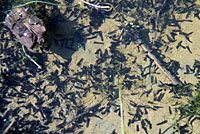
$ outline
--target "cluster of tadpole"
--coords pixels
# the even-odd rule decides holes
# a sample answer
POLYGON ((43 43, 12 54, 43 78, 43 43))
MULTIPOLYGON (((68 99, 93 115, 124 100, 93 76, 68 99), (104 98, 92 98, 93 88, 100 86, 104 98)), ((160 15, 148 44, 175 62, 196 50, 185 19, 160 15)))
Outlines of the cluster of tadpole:
MULTIPOLYGON (((1 90, 0 101, 0 113, 5 113, 3 117, 0 115, 0 124, 9 124, 8 121, 15 117, 16 122, 10 132, 17 133, 45 133, 45 131, 49 129, 49 125, 55 120, 63 122, 57 125, 58 130, 62 129, 63 133, 73 132, 83 127, 82 123, 85 122, 89 126, 91 117, 98 117, 96 113, 106 114, 110 112, 111 105, 117 107, 115 111, 119 113, 119 106, 114 102, 118 97, 118 93, 116 92, 117 86, 115 83, 115 77, 124 77, 123 84, 123 90, 130 90, 135 80, 139 80, 147 75, 130 75, 131 68, 126 66, 126 56, 116 49, 122 43, 128 46, 132 41, 136 41, 138 38, 142 38, 142 31, 144 30, 142 26, 136 27, 140 24, 136 21, 133 25, 129 24, 125 24, 120 27, 122 39, 121 41, 118 37, 110 36, 113 40, 112 44, 109 50, 105 50, 103 53, 101 49, 95 51, 98 59, 95 65, 86 66, 82 67, 82 70, 74 74, 75 78, 69 77, 68 70, 69 61, 62 63, 57 60, 52 62, 58 67, 62 67, 61 76, 65 76, 65 80, 61 80, 57 70, 48 75, 45 69, 39 72, 35 69, 33 69, 33 65, 28 62, 23 63, 25 67, 14 66, 10 71, 11 75, 6 78, 5 85, 1 90), (100 95, 103 91, 108 94, 109 101, 106 107, 100 108, 99 106, 95 109, 91 109, 91 112, 86 113, 72 122, 70 127, 66 127, 69 121, 67 117, 70 112, 71 111, 75 112, 77 117, 87 109, 85 106, 78 103, 77 98, 82 99, 90 90, 96 95, 100 95), (17 96, 19 107, 12 109, 8 109, 7 105, 11 103, 10 98, 12 98, 17 96), (58 111, 59 118, 57 118, 53 115, 53 111, 64 101, 67 103, 65 105, 66 111, 62 110, 58 111), (35 77, 37 73, 47 75, 45 79, 41 79, 35 82, 30 80, 35 77), (27 103, 23 100, 28 96, 33 96, 37 101, 35 105, 31 102, 27 103), (46 87, 55 85, 57 86, 56 91, 47 92, 46 87), (18 115, 23 107, 29 112, 21 116, 18 115), (87 81, 80 78, 84 75, 90 76, 88 81, 87 81), (45 81, 49 81, 49 85, 45 85, 43 89, 40 88, 45 81), (42 120, 38 120, 37 115, 42 114, 42 120), (90 86, 85 88, 86 83, 90 81, 90 86), (66 85, 72 85, 71 88, 66 89, 66 85), (28 120, 29 117, 34 117, 34 120, 28 120), (43 105, 47 101, 51 101, 45 106, 43 105), (22 72, 24 77, 19 77, 22 72), (21 86, 20 91, 17 87, 21 86), (74 92, 73 88, 77 88, 74 92), (44 96, 38 96, 42 94, 44 96)), ((154 7, 152 1, 143 0, 132 2, 128 0, 124 0, 119 2, 114 2, 112 6, 116 7, 115 11, 126 14, 131 11, 128 9, 136 9, 136 19, 144 20, 145 16, 149 17, 149 25, 155 26, 156 19, 145 13, 142 9, 148 9, 154 7)), ((154 102, 148 102, 152 106, 144 105, 140 105, 130 101, 131 106, 136 108, 136 113, 128 113, 133 116, 128 123, 129 126, 134 123, 140 121, 141 127, 147 133, 148 129, 152 129, 152 123, 144 117, 143 119, 143 114, 148 114, 148 109, 155 110, 159 109, 159 106, 154 105, 154 102)), ((16 46, 8 47, 8 39, 1 39, 1 53, 7 54, 7 58, 1 59, 1 63, 7 63, 8 67, 11 68, 13 62, 16 63, 22 58, 20 51, 13 52, 18 49, 16 46)), ((181 8, 179 0, 177 5, 174 4, 175 1, 166 0, 166 4, 161 12, 160 16, 164 15, 168 8, 172 8, 180 13, 188 13, 189 16, 193 10, 197 18, 199 18, 199 12, 192 1, 184 2, 185 6, 181 8)), ((110 12, 105 12, 100 10, 92 9, 92 12, 88 14, 91 20, 90 25, 97 29, 103 22, 104 18, 109 18, 110 12)), ((161 101, 165 93, 163 93, 164 89, 161 89, 154 94, 154 101, 161 101)), ((188 67, 188 73, 192 72, 199 77, 199 62, 197 60, 196 63, 192 69, 188 67), (198 72, 194 72, 197 68, 198 72)), ((179 27, 176 19, 165 18, 169 20, 163 27, 164 29, 168 25, 179 27)), ((37 58, 41 60, 37 61, 43 63, 47 60, 47 55, 36 54, 37 58)), ((123 23, 126 21, 125 16, 118 16, 114 19, 123 23)), ((172 38, 180 33, 188 37, 185 33, 180 30, 172 32, 172 38)), ((152 89, 144 91, 142 95, 148 96, 152 91, 152 89)), ((75 9, 74 15, 81 18, 81 12, 75 9)), ((157 124, 158 126, 166 123, 166 120, 157 124)), ((159 45, 164 45, 161 43, 154 44, 159 48, 159 45)), ((72 12, 72 9, 67 9, 66 12, 72 12)), ((136 130, 139 130, 140 125, 137 125, 136 130)), ((137 93, 131 93, 131 95, 137 95, 137 93)), ((171 115, 171 109, 169 106, 169 111, 171 115)), ((52 131, 54 134, 59 132, 52 131)), ((162 1, 158 1, 162 4, 162 1)), ((21 61, 20 63, 17 65, 21 65, 21 61)))

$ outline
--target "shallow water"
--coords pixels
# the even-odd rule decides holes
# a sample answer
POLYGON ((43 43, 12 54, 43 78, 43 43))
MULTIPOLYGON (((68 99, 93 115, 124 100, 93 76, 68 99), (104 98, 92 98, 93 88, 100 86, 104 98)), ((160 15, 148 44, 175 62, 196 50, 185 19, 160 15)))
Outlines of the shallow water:
MULTIPOLYGON (((29 53, 38 63, 43 66, 43 70, 38 70, 36 66, 27 58, 23 59, 23 54, 21 47, 16 38, 12 35, 10 30, 4 26, 0 28, 1 32, 0 50, 1 54, 1 68, 10 68, 7 73, 8 77, 3 83, 1 91, 1 108, 0 112, 1 122, 5 124, 14 118, 16 120, 10 129, 10 133, 78 133, 111 134, 121 133, 120 106, 118 91, 121 83, 123 92, 124 117, 125 131, 128 134, 143 134, 147 133, 152 134, 163 133, 161 134, 179 133, 174 126, 181 115, 177 103, 185 104, 187 100, 188 96, 180 95, 178 100, 172 88, 174 87, 171 82, 134 40, 140 38, 146 43, 153 53, 161 62, 180 82, 185 84, 189 83, 196 84, 199 80, 200 57, 199 36, 200 28, 199 17, 199 8, 188 2, 184 4, 178 1, 161 4, 154 1, 150 2, 146 1, 118 1, 108 0, 99 2, 106 3, 110 3, 114 7, 112 11, 96 10, 80 2, 80 8, 91 9, 84 12, 77 9, 73 9, 59 6, 55 7, 47 5, 43 8, 48 20, 47 33, 44 44, 49 50, 44 49, 44 53, 29 53), (124 21, 134 22, 134 25, 128 24, 124 21), (186 4, 192 7, 187 8, 186 4)), ((198 128, 200 121, 194 117, 178 120, 180 133, 191 133, 191 128, 186 126, 187 121, 193 125, 193 133, 197 134, 200 133, 198 128)), ((69 1, 68 5, 77 5, 80 1, 76 0, 74 1, 69 1)), ((65 4, 63 0, 58 0, 59 3, 65 4)), ((195 2, 197 6, 200 2, 195 2)))

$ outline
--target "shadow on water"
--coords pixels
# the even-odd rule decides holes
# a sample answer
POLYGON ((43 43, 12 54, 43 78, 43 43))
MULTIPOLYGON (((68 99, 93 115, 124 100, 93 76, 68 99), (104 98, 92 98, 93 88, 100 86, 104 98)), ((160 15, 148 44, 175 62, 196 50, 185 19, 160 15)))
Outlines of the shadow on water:
POLYGON ((61 14, 59 10, 55 7, 52 14, 49 18, 47 26, 48 32, 47 30, 46 37, 47 49, 49 49, 54 53, 58 54, 59 55, 65 59, 70 59, 73 54, 74 53, 80 48, 86 49, 85 48, 86 41, 92 39, 97 38, 97 36, 100 36, 102 41, 103 41, 102 32, 100 31, 95 31, 92 29, 98 29, 104 21, 104 19, 110 15, 110 12, 106 12, 102 10, 97 10, 93 8, 92 8, 87 7, 90 9, 85 9, 81 10, 77 9, 72 10, 69 8, 67 8, 64 14, 61 14), (90 21, 88 25, 84 25, 79 23, 79 19, 83 19, 80 21, 90 21), (90 17, 89 20, 86 20, 85 16, 83 15, 87 14, 90 17), (66 14, 70 14, 70 16, 66 17, 64 15, 66 14))
MULTIPOLYGON (((79 36, 77 36, 77 31, 79 35, 80 35, 81 31, 78 31, 75 28, 77 24, 75 23, 77 22, 72 22, 63 17, 60 13, 58 15, 52 18, 49 19, 52 20, 48 25, 47 38, 46 36, 47 49, 50 49, 51 52, 59 55, 65 59, 70 59, 74 52, 75 52, 80 48, 80 44, 79 43, 82 38, 79 36)), ((84 41, 81 43, 84 44, 84 41)))

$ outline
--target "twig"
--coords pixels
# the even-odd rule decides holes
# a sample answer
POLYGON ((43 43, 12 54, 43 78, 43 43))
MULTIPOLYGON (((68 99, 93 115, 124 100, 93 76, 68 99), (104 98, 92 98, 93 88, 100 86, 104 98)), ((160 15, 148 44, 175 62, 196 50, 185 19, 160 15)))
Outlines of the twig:
POLYGON ((6 134, 10 128, 11 128, 15 121, 15 120, 14 118, 11 122, 6 128, 3 132, 2 134, 6 134))
POLYGON ((83 0, 79 0, 86 4, 92 6, 96 8, 107 9, 113 8, 110 6, 103 6, 97 5, 87 2, 83 0))
POLYGON ((177 81, 176 79, 165 67, 161 65, 161 63, 150 51, 146 45, 147 44, 144 44, 139 38, 138 41, 138 45, 139 43, 142 48, 154 62, 157 66, 160 70, 161 68, 161 70, 168 78, 172 83, 174 85, 180 84, 179 83, 178 79, 177 81))
POLYGON ((24 45, 22 45, 22 48, 25 55, 27 57, 39 68, 37 69, 42 69, 42 66, 38 64, 38 63, 27 54, 25 50, 24 45))
POLYGON ((119 87, 119 95, 120 105, 120 109, 121 123, 121 128, 122 134, 125 134, 124 122, 123 111, 124 110, 123 107, 122 92, 122 84, 119 82, 118 81, 119 87))
POLYGON ((43 1, 39 1, 35 0, 37 1, 33 1, 27 2, 26 3, 19 5, 13 7, 16 8, 21 7, 34 3, 39 3, 48 4, 56 6, 60 5, 61 6, 67 6, 65 5, 59 4, 48 2, 43 1))
POLYGON ((81 8, 68 5, 60 4, 59 4, 48 2, 43 1, 39 1, 35 0, 35 1, 26 2, 26 3, 19 5, 13 7, 16 8, 26 6, 30 4, 36 3, 49 4, 47 5, 58 6, 64 6, 70 8, 75 8, 80 10, 84 10, 81 8))

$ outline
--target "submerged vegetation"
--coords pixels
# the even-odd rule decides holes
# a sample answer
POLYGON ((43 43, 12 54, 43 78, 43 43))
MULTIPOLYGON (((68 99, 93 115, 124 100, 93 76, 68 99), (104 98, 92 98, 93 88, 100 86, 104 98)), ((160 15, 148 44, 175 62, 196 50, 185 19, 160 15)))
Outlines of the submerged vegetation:
POLYGON ((187 98, 187 102, 186 103, 181 105, 180 110, 182 115, 185 116, 192 116, 199 117, 200 119, 200 83, 196 83, 198 84, 191 86, 195 88, 193 91, 192 95, 187 98))
MULTIPOLYGON (((174 121, 173 125, 171 126, 173 129, 173 133, 183 134, 187 133, 196 134, 197 132, 193 130, 193 128, 194 122, 199 120, 200 118, 200 84, 199 82, 196 84, 190 84, 192 83, 185 84, 176 88, 177 89, 174 95, 176 95, 173 97, 177 98, 176 101, 176 103, 174 105, 176 106, 175 111, 175 115, 173 119, 174 121)), ((173 91, 175 90, 174 88, 173 91)))

